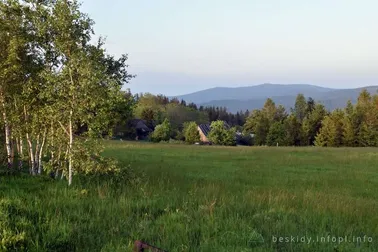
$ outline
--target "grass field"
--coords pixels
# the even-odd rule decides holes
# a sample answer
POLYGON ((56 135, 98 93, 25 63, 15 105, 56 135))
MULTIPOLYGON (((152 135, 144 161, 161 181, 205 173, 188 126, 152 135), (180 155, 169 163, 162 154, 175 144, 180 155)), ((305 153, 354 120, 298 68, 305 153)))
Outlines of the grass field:
POLYGON ((19 244, 23 244, 30 251, 131 251, 133 242, 139 239, 170 251, 378 251, 378 149, 361 148, 349 149, 235 147, 195 146, 116 142, 107 142, 106 155, 118 159, 125 167, 130 165, 137 178, 121 183, 107 179, 103 181, 91 181, 76 179, 73 188, 68 188, 65 182, 57 182, 47 178, 31 178, 27 176, 0 177, 0 228, 15 235, 19 232, 19 244), (295 237, 295 242, 279 242, 279 237, 295 237), (312 241, 296 242, 304 236, 312 241), (338 242, 332 242, 334 236, 338 242))

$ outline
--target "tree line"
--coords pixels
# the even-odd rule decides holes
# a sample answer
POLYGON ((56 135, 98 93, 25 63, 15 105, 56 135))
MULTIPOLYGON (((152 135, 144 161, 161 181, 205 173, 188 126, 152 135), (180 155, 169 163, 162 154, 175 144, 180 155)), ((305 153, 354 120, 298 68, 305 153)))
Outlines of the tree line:
MULTIPOLYGON (((249 114, 249 111, 233 113, 228 112, 226 108, 210 106, 206 107, 197 105, 193 103, 187 103, 183 100, 179 100, 176 98, 169 98, 163 95, 154 95, 147 93, 145 94, 138 94, 132 95, 134 103, 133 108, 133 116, 125 118, 128 119, 136 118, 144 120, 149 128, 154 129, 157 125, 161 124, 166 120, 168 120, 170 124, 170 138, 178 140, 183 140, 183 131, 185 127, 185 123, 192 122, 199 124, 204 124, 219 120, 226 121, 229 125, 237 127, 241 130, 249 114)), ((133 125, 128 125, 127 121, 122 121, 117 125, 117 129, 119 129, 125 133, 125 137, 131 139, 135 139, 135 133, 133 130, 133 125)))
POLYGON ((218 139, 232 139, 231 135, 241 132, 238 136, 241 143, 246 145, 291 146, 322 146, 335 147, 346 146, 353 147, 378 146, 378 96, 362 90, 355 105, 349 100, 345 108, 328 111, 323 104, 316 102, 310 96, 307 100, 304 95, 298 94, 293 108, 288 111, 281 105, 276 105, 272 99, 267 99, 262 109, 250 111, 240 111, 235 114, 227 112, 226 108, 198 106, 175 98, 171 99, 163 95, 141 94, 134 95, 134 109, 133 116, 145 120, 153 130, 157 126, 157 131, 151 134, 150 140, 157 142, 172 139, 191 143, 198 142, 199 137, 195 132, 194 125, 218 122, 212 125, 221 132, 219 125, 222 121, 227 123, 233 128, 222 132, 217 139, 213 137, 213 143, 217 142, 223 145, 235 145, 235 141, 222 141, 218 139), (227 132, 234 132, 228 134, 228 138, 224 137, 227 132))
POLYGON ((350 100, 343 109, 337 109, 331 112, 326 110, 323 104, 315 102, 312 98, 306 99, 301 93, 297 96, 294 108, 288 114, 282 106, 277 106, 272 99, 268 99, 262 109, 252 111, 251 115, 248 117, 243 129, 245 133, 254 134, 254 144, 273 146, 277 145, 284 146, 306 146, 339 147, 343 146, 354 147, 374 147, 378 146, 378 94, 372 95, 364 89, 360 94, 356 103, 354 106, 350 100))
POLYGON ((104 47, 104 41, 101 37, 95 44, 91 43, 94 32, 93 27, 94 22, 86 14, 81 12, 79 3, 75 0, 1 0, 0 6, 0 108, 2 117, 1 126, 4 130, 1 137, 5 144, 6 162, 9 170, 23 169, 24 163, 28 164, 30 174, 37 175, 45 171, 67 179, 71 185, 74 173, 106 172, 117 168, 109 160, 105 160, 100 154, 101 148, 96 139, 112 129, 114 124, 121 120, 123 115, 131 113, 132 103, 129 96, 121 90, 122 85, 134 77, 127 72, 127 54, 117 59, 107 53, 104 47))

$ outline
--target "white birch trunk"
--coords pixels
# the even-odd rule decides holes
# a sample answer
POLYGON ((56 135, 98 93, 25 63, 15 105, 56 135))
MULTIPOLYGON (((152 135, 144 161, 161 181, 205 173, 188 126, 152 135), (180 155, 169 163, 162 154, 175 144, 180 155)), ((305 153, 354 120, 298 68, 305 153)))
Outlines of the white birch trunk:
POLYGON ((12 132, 10 132, 11 138, 11 160, 12 168, 13 168, 14 160, 15 150, 15 146, 14 148, 15 144, 15 140, 13 139, 12 138, 12 132))
POLYGON ((35 168, 34 152, 32 142, 30 138, 29 133, 26 133, 26 137, 28 145, 29 155, 30 168, 29 166, 30 173, 31 175, 35 175, 35 173, 34 166, 35 168))
POLYGON ((37 137, 36 144, 34 154, 35 155, 34 158, 34 173, 37 174, 38 174, 39 158, 38 160, 39 154, 40 138, 40 137, 39 133, 37 137))
POLYGON ((17 137, 16 140, 16 144, 18 156, 18 169, 21 170, 22 170, 23 166, 23 144, 22 139, 21 137, 17 137))
POLYGON ((57 166, 56 171, 55 178, 57 179, 59 175, 59 168, 61 164, 60 162, 61 156, 61 146, 59 146, 58 153, 58 155, 56 163, 57 166))
MULTIPOLYGON (((69 121, 69 159, 68 180, 68 184, 70 185, 72 184, 73 168, 73 156, 72 152, 73 144, 73 127, 72 123, 73 115, 73 110, 75 102, 75 94, 73 91, 72 96, 72 98, 70 110, 69 121)), ((72 90, 74 90, 75 84, 73 79, 71 67, 69 67, 69 73, 71 82, 71 86, 72 90)), ((71 52, 67 53, 70 54, 70 53, 71 52)))
POLYGON ((54 142, 54 129, 52 123, 51 125, 51 159, 53 166, 55 163, 55 157, 54 142))
POLYGON ((72 118, 73 112, 71 108, 70 112, 69 125, 69 145, 68 162, 69 162, 68 166, 68 184, 70 185, 72 184, 73 168, 72 152, 73 140, 73 135, 72 122, 72 118))
POLYGON ((38 174, 41 174, 42 172, 42 158, 43 150, 45 143, 46 139, 47 129, 45 129, 41 145, 39 150, 38 165, 38 174))
MULTIPOLYGON (((26 134, 26 140, 28 145, 29 159, 29 170, 30 174, 35 175, 35 169, 34 171, 35 165, 34 154, 32 142, 30 136, 28 132, 26 134)), ((25 120, 25 124, 27 124, 28 120, 28 114, 27 116, 26 106, 24 106, 24 112, 25 120)))
POLYGON ((4 98, 1 93, 1 99, 3 111, 2 115, 3 115, 4 126, 5 132, 5 139, 7 155, 7 165, 10 170, 13 166, 12 154, 12 150, 11 135, 10 127, 7 116, 5 103, 4 98))
POLYGON ((19 138, 19 167, 18 165, 19 170, 22 170, 23 166, 24 153, 23 152, 23 140, 20 136, 19 138))
POLYGON ((30 138, 29 133, 26 133, 26 141, 27 139, 29 153, 30 165, 29 169, 31 174, 34 175, 35 175, 35 171, 34 167, 35 169, 34 153, 32 143, 30 138))

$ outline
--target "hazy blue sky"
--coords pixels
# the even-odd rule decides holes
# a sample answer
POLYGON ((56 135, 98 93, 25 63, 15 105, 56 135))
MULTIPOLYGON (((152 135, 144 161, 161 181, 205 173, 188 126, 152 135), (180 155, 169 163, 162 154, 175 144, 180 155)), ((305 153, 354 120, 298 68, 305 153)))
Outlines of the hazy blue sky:
POLYGON ((371 0, 215 0, 83 0, 82 10, 94 18, 96 34, 106 36, 108 52, 117 55, 129 53, 130 71, 139 75, 129 86, 133 92, 147 91, 172 95, 185 93, 216 86, 230 86, 253 85, 264 83, 305 83, 338 88, 345 88, 370 85, 378 85, 378 0, 371 0))

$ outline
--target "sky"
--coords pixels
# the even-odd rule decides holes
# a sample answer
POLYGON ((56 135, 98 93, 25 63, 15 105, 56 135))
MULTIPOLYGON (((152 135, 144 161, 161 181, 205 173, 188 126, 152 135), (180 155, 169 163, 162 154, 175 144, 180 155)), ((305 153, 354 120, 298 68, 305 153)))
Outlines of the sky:
POLYGON ((130 88, 132 92, 150 92, 155 94, 176 95, 184 94, 208 88, 224 86, 231 87, 255 85, 265 83, 288 84, 310 84, 335 88, 350 88, 374 85, 378 85, 378 0, 320 0, 314 1, 292 0, 155 0, 82 0, 82 11, 88 14, 95 22, 96 37, 100 35, 107 38, 106 47, 109 53, 118 56, 127 52, 130 73, 138 75, 125 88, 130 88))

